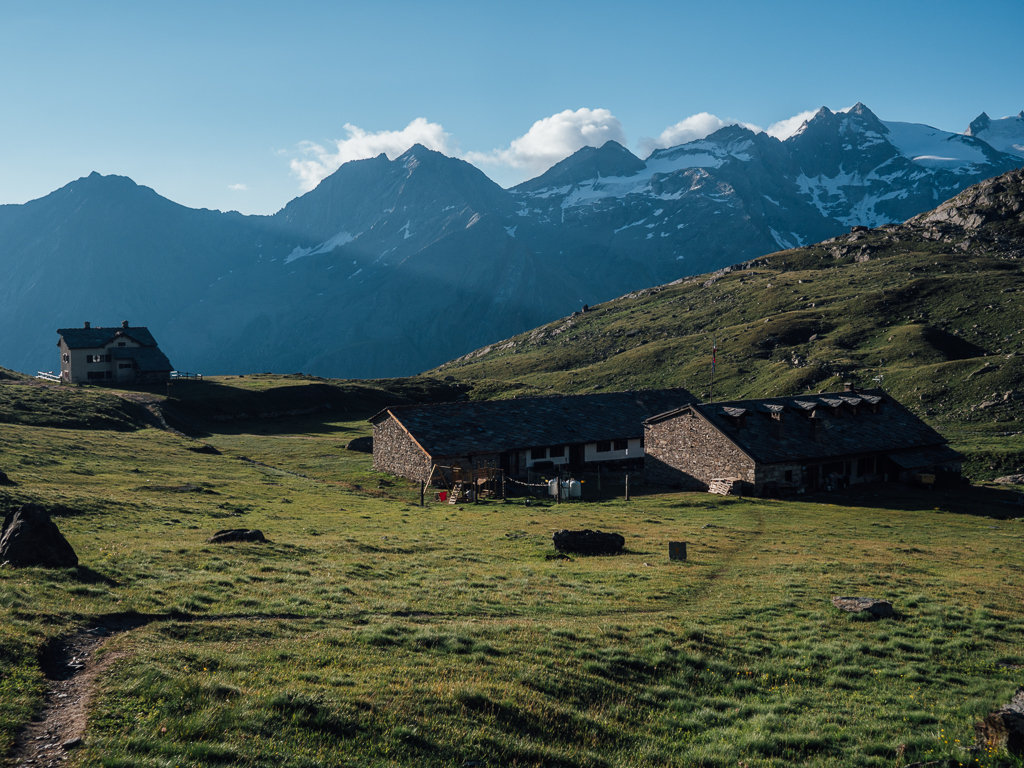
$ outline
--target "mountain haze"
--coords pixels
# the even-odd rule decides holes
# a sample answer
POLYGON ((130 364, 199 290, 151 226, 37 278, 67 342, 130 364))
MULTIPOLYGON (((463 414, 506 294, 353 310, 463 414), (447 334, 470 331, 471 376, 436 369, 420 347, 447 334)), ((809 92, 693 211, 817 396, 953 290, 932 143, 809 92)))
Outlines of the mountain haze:
POLYGON ((971 125, 976 135, 951 134, 922 125, 884 122, 861 104, 844 113, 823 108, 786 141, 731 125, 702 139, 655 152, 643 161, 615 142, 584 148, 535 179, 505 191, 472 165, 416 145, 393 161, 383 156, 348 163, 271 217, 186 209, 125 178, 90 175, 30 204, 0 206, 0 318, 11 331, 0 342, 0 364, 30 372, 56 366, 55 328, 89 322, 110 326, 124 319, 150 328, 176 367, 210 374, 268 370, 350 377, 391 376, 415 372, 617 295, 838 235, 857 225, 875 227, 905 220, 985 178, 1024 165, 1024 157, 995 149, 980 136, 992 126, 971 125))

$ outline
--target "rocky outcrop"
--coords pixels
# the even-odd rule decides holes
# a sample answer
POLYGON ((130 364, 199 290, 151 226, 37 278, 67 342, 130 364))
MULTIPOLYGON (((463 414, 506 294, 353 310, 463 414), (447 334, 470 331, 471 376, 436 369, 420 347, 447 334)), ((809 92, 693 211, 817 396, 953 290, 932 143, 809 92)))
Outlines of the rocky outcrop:
POLYGON ((1013 219, 1024 220, 1024 169, 1017 169, 974 185, 932 210, 909 219, 906 224, 924 227, 933 227, 944 224, 970 231, 977 230, 986 224, 1013 219))
POLYGON ((78 558, 73 549, 43 508, 28 503, 15 511, 7 514, 0 530, 0 562, 16 567, 74 568, 78 566, 78 558))
POLYGON ((11 479, 2 471, 0 471, 0 486, 12 486, 16 484, 11 479))

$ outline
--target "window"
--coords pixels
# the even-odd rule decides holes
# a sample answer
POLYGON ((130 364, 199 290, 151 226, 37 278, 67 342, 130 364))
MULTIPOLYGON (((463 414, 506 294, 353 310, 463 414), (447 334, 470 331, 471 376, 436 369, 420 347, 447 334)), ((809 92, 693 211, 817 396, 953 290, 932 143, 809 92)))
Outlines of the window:
POLYGON ((530 452, 530 456, 531 460, 541 460, 546 458, 546 450, 543 448, 533 448, 530 452))
POLYGON ((552 447, 549 452, 549 456, 553 458, 556 457, 565 457, 565 446, 552 447))
POLYGON ((628 439, 616 439, 614 442, 614 451, 623 451, 628 449, 628 439))
POLYGON ((126 346, 126 342, 118 342, 117 345, 119 347, 124 347, 126 346))
POLYGON ((105 378, 105 372, 101 371, 88 371, 87 374, 87 380, 101 380, 105 378))
POLYGON ((68 353, 64 353, 62 356, 62 360, 64 363, 68 363, 70 358, 68 353))
POLYGON ((788 483, 792 482, 793 478, 793 470, 786 470, 784 476, 784 481, 788 483))
POLYGON ((121 369, 131 369, 134 365, 130 362, 126 363, 119 363, 118 368, 121 369))
POLYGON ((609 452, 612 450, 610 441, 601 441, 596 444, 596 450, 598 453, 609 452))
POLYGON ((111 355, 87 355, 86 363, 96 363, 111 362, 111 355))

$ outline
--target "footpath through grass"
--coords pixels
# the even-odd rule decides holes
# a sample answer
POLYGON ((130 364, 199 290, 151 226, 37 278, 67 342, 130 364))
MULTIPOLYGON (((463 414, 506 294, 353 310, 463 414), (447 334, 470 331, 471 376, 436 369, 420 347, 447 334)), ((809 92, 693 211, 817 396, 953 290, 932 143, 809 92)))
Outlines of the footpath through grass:
POLYGON ((99 686, 83 749, 69 753, 68 764, 87 766, 639 766, 894 766, 948 758, 971 765, 998 765, 996 756, 968 755, 958 747, 973 741, 973 722, 1004 703, 1024 680, 1023 527, 1007 494, 976 488, 953 494, 870 488, 855 496, 797 502, 749 501, 686 493, 574 505, 487 504, 414 506, 415 488, 372 473, 369 456, 342 448, 366 423, 319 421, 303 430, 301 424, 241 422, 207 438, 223 455, 195 453, 196 443, 161 431, 92 431, 4 424, 0 437, 0 466, 18 485, 0 490, 0 507, 33 500, 49 508, 83 564, 70 571, 0 569, 0 748, 7 750, 18 728, 39 709, 44 683, 37 656, 47 640, 124 612, 140 613, 149 623, 111 639, 103 652, 120 654, 99 686), (551 532, 564 527, 615 530, 627 538, 625 555, 552 561, 551 532), (897 605, 896 619, 872 621, 839 613, 829 602, 835 593, 886 597, 897 605), (259 527, 272 543, 216 546, 204 540, 223 527, 259 527), (667 560, 668 541, 688 541, 686 563, 667 560))

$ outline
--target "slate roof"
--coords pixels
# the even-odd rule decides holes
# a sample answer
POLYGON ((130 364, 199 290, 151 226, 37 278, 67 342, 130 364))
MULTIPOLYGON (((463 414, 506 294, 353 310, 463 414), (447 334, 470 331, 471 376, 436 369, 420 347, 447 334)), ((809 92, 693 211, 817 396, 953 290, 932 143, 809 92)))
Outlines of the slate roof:
POLYGON ((58 329, 57 332, 63 339, 69 349, 100 348, 118 336, 126 336, 147 347, 157 347, 157 342, 146 327, 134 327, 124 328, 120 326, 108 328, 99 327, 93 328, 80 328, 58 329))
POLYGON ((113 360, 133 360, 141 372, 170 372, 173 368, 168 358, 156 347, 125 347, 121 348, 111 348, 110 353, 113 360))
POLYGON ((963 460, 962 456, 946 446, 946 439, 881 389, 852 393, 825 393, 820 395, 695 404, 657 415, 646 421, 651 424, 678 416, 692 409, 726 436, 751 458, 761 463, 796 462, 882 453, 897 455, 906 454, 899 462, 910 461, 906 468, 915 468, 937 462, 963 460), (781 438, 774 436, 772 412, 778 412, 781 405, 783 434, 781 438), (735 415, 738 410, 747 411, 743 426, 736 425, 735 415), (815 423, 820 424, 821 442, 814 440, 815 423), (866 403, 881 404, 880 413, 873 413, 866 403), (842 416, 834 416, 832 408, 841 406, 842 416), (865 401, 854 412, 855 400, 865 401), (906 452, 915 452, 920 455, 912 457, 906 452))
POLYGON ((642 437, 644 420, 658 413, 695 403, 696 399, 685 389, 645 390, 577 395, 536 397, 491 401, 477 401, 390 407, 368 420, 375 424, 391 416, 397 419, 431 457, 453 456, 642 437))

